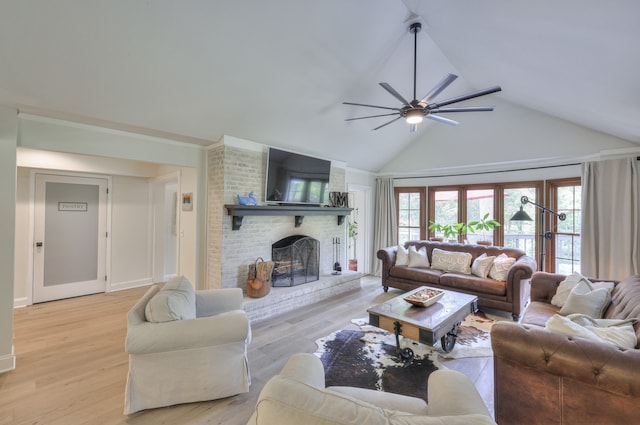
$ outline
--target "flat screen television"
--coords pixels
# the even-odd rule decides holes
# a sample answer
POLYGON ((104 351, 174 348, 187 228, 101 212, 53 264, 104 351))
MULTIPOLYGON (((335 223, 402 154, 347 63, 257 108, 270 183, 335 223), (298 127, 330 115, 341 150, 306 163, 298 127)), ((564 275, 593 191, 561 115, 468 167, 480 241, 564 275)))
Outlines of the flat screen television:
POLYGON ((328 204, 331 161, 321 159, 269 147, 268 153, 266 179, 265 199, 266 203, 310 205, 323 205, 328 204))

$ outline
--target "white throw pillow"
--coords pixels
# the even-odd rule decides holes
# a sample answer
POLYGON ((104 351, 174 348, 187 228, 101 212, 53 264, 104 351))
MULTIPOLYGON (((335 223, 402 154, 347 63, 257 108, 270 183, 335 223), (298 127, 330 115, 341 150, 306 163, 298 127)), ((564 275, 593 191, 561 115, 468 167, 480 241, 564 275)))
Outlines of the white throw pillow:
POLYGON ((426 247, 423 247, 416 251, 416 246, 410 246, 408 251, 409 253, 409 260, 408 267, 430 267, 429 260, 428 260, 426 247))
POLYGON ((491 268, 489 272, 489 277, 496 280, 501 281, 506 281, 510 267, 515 263, 516 259, 508 256, 506 254, 502 253, 495 258, 492 264, 491 268))
POLYGON ((591 282, 585 277, 579 273, 573 273, 567 276, 558 286, 556 293, 551 300, 551 304, 559 307, 563 307, 570 293, 579 282, 583 281, 588 282, 593 289, 597 289, 604 288, 610 291, 614 288, 614 282, 591 282))
POLYGON ((634 349, 637 343, 637 339, 633 325, 634 320, 596 319, 580 314, 572 314, 565 317, 555 314, 545 323, 545 328, 551 331, 570 336, 575 336, 601 342, 609 343, 621 348, 634 349))
POLYGON ((395 265, 398 266, 408 266, 409 262, 409 252, 404 246, 400 245, 397 248, 395 265))
POLYGON ((170 279, 160 291, 159 291, 150 299, 145 308, 145 317, 148 322, 152 322, 159 323, 177 320, 192 319, 196 318, 195 297, 195 290, 189 281, 181 275, 170 279))
POLYGON ((432 268, 449 272, 456 272, 466 274, 471 274, 471 267, 472 255, 467 252, 457 252, 447 251, 436 248, 434 248, 432 252, 432 268))
POLYGON ((490 270, 493 262, 496 256, 489 256, 485 253, 482 254, 473 261, 471 268, 471 273, 476 276, 483 278, 487 277, 490 270))
POLYGON ((611 296, 610 291, 605 288, 594 289, 589 282, 585 280, 581 280, 572 290, 567 299, 564 305, 558 312, 563 315, 576 314, 583 314, 596 319, 602 318, 603 313, 608 306, 611 300, 611 296))

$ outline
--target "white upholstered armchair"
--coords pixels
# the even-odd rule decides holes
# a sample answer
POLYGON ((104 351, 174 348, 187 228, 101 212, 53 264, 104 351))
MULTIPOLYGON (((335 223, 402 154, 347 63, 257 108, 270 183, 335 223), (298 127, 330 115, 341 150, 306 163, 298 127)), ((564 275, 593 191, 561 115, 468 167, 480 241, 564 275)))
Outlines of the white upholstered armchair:
POLYGON ((129 368, 126 386, 124 413, 128 414, 146 409, 185 403, 222 398, 249 391, 250 377, 246 352, 251 336, 249 320, 242 308, 242 289, 231 288, 195 291, 190 283, 182 276, 171 279, 166 285, 154 285, 130 310, 127 317, 127 334, 125 348, 129 356, 129 368))

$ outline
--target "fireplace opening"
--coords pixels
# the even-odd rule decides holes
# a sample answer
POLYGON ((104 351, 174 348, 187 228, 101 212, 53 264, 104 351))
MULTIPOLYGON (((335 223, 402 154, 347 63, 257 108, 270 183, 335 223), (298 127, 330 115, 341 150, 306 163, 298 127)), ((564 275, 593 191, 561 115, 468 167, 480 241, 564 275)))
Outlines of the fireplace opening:
POLYGON ((314 281, 319 280, 319 241, 313 238, 301 235, 294 235, 282 239, 272 244, 272 260, 274 263, 274 269, 272 275, 272 286, 276 287, 293 286, 314 281))

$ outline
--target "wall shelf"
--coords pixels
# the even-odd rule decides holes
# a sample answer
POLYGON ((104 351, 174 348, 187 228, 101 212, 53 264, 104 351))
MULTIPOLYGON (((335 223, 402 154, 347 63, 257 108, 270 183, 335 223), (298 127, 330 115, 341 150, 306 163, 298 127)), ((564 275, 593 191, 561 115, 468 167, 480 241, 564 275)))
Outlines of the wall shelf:
POLYGON ((294 216, 294 221, 295 227, 299 227, 302 223, 305 216, 316 215, 333 216, 337 216, 337 225, 343 224, 345 216, 349 216, 353 208, 324 207, 320 206, 294 206, 282 205, 284 206, 269 205, 265 206, 261 205, 241 205, 227 204, 223 206, 227 209, 228 215, 232 216, 232 230, 239 230, 245 216, 294 216))

